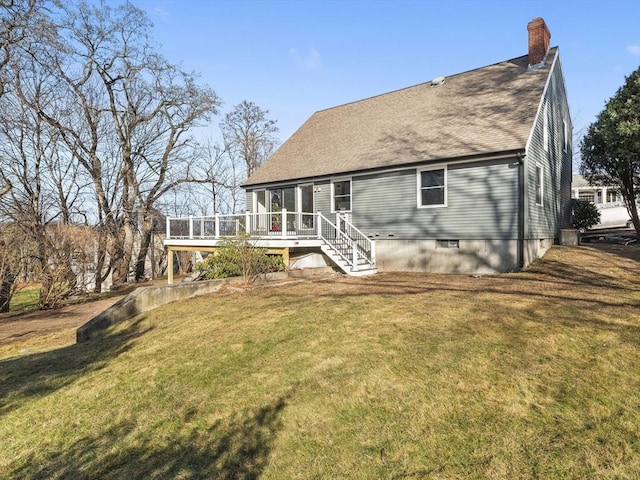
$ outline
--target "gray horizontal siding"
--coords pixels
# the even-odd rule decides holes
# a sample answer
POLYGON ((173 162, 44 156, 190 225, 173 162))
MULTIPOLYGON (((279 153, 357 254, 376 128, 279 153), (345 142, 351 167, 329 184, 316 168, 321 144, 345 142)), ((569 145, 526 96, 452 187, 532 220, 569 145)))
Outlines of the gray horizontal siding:
POLYGON ((534 127, 526 158, 527 172, 525 238, 529 239, 558 237, 558 229, 570 226, 570 186, 572 167, 571 129, 569 129, 569 147, 567 152, 564 151, 564 130, 563 119, 571 127, 571 120, 561 68, 558 59, 550 76, 550 81, 543 100, 547 105, 548 110, 549 146, 545 151, 543 138, 544 120, 544 108, 541 108, 534 127), (543 190, 543 206, 536 205, 535 172, 538 164, 543 166, 544 175, 543 190))
MULTIPOLYGON (((480 162, 447 166, 447 207, 417 208, 417 169, 411 169, 352 177, 352 221, 362 232, 375 238, 420 239, 494 239, 506 240, 517 238, 517 196, 518 167, 514 165, 515 159, 508 160, 480 162)), ((320 211, 332 221, 335 215, 331 211, 331 183, 327 180, 314 183, 314 199, 315 211, 320 211)), ((250 192, 248 205, 252 206, 250 192)))
POLYGON ((353 221, 364 233, 382 238, 392 237, 406 239, 430 238, 445 239, 508 239, 517 237, 517 177, 518 169, 509 162, 501 162, 449 165, 447 175, 448 192, 447 206, 435 208, 417 208, 417 170, 406 170, 353 178, 353 221))
POLYGON ((315 189, 314 196, 314 207, 316 212, 320 211, 324 215, 329 218, 331 218, 331 186, 329 181, 314 182, 315 189))

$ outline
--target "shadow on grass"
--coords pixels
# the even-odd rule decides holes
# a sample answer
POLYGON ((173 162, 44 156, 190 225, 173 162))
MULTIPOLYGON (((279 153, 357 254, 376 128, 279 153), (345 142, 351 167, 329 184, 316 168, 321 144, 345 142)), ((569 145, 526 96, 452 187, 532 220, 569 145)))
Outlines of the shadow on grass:
POLYGON ((603 307, 624 307, 629 306, 628 294, 634 295, 640 291, 640 264, 629 266, 611 262, 612 254, 599 256, 602 267, 595 269, 578 264, 547 257, 538 260, 523 272, 481 275, 420 273, 416 272, 392 273, 383 273, 367 279, 344 279, 337 281, 354 287, 345 288, 330 295, 344 298, 375 294, 389 296, 401 296, 409 294, 422 294, 432 292, 448 292, 517 295, 524 295, 528 297, 552 300, 580 301, 603 307), (619 274, 609 273, 612 268, 619 270, 619 274))
POLYGON ((45 396, 73 382, 86 373, 103 368, 107 362, 130 349, 134 343, 134 339, 144 334, 151 329, 141 330, 140 325, 141 319, 127 328, 114 334, 106 334, 95 341, 83 344, 76 344, 50 351, 10 359, 0 360, 0 416, 10 411, 20 407, 22 403, 34 397, 45 396))
POLYGON ((133 421, 118 423, 108 430, 78 440, 71 446, 44 456, 34 453, 30 457, 21 461, 21 466, 13 470, 16 478, 30 480, 54 478, 67 479, 99 479, 178 478, 185 480, 206 479, 241 479, 248 480, 257 479, 267 464, 271 449, 278 432, 282 427, 280 416, 286 404, 285 398, 281 397, 270 404, 256 410, 248 411, 226 420, 219 420, 206 429, 187 433, 177 432, 171 436, 162 431, 155 439, 149 439, 148 430, 141 433, 133 421))

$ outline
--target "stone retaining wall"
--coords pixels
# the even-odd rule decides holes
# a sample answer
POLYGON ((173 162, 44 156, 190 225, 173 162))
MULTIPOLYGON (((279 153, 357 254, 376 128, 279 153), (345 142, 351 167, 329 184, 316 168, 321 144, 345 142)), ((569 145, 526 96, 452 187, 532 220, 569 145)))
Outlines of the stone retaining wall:
MULTIPOLYGON (((96 333, 117 323, 171 302, 208 294, 215 293, 225 284, 242 284, 242 277, 233 277, 233 278, 210 280, 159 286, 140 287, 77 329, 76 336, 77 343, 89 341, 96 333)), ((329 267, 324 268, 295 270, 284 272, 276 272, 261 276, 260 281, 271 281, 280 280, 290 277, 295 278, 306 277, 334 271, 329 267)))

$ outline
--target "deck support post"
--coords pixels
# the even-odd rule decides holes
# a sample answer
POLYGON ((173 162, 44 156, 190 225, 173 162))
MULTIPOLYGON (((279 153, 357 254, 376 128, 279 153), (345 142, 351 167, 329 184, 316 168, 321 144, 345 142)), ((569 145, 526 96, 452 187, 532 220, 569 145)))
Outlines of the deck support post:
POLYGON ((251 213, 248 211, 246 211, 245 214, 245 232, 249 237, 251 233, 251 224, 250 226, 251 218, 251 213))
POLYGON ((173 280, 174 258, 174 251, 169 247, 167 251, 167 272, 168 284, 171 285, 173 284, 173 280))
POLYGON ((219 214, 217 213, 215 213, 214 225, 214 233, 215 239, 219 239, 220 235, 220 225, 219 214))

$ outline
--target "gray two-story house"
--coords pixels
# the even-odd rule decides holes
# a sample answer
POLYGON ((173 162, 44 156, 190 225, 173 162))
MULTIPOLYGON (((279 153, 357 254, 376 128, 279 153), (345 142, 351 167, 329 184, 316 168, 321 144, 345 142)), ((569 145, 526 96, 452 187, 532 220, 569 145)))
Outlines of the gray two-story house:
MULTIPOLYGON (((400 271, 481 273, 517 270, 543 254, 558 238, 560 229, 570 226, 572 130, 567 97, 558 47, 549 48, 550 33, 544 21, 539 17, 528 24, 528 54, 466 72, 439 77, 425 83, 316 112, 242 185, 247 194, 247 211, 240 227, 268 248, 286 247, 288 254, 316 249, 349 273, 367 273, 375 271, 400 271)), ((227 220, 218 218, 213 238, 228 230, 227 220)))

